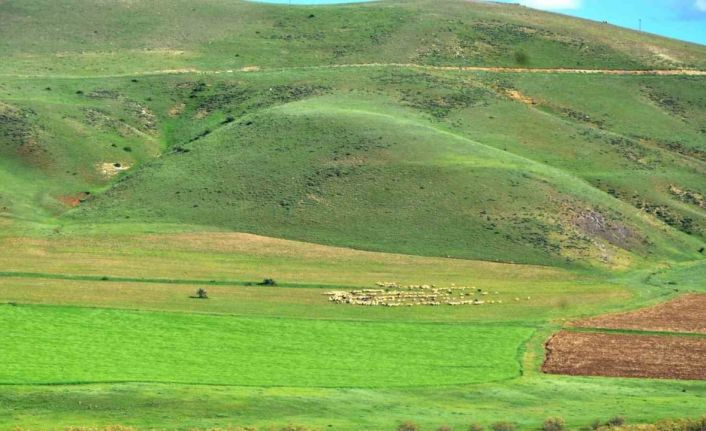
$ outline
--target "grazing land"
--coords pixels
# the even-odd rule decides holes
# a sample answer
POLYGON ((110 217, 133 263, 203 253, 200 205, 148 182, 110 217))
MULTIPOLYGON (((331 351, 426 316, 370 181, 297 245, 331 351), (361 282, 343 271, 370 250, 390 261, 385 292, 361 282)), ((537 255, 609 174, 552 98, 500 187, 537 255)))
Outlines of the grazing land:
POLYGON ((4 0, 0 8, 0 430, 135 429, 393 430, 408 420, 425 430, 507 421, 521 431, 538 429, 548 417, 564 417, 567 429, 582 429, 620 415, 633 424, 706 414, 706 351, 703 318, 706 306, 706 47, 513 5, 451 0, 392 0, 333 6, 286 6, 231 0, 61 0, 4 0))

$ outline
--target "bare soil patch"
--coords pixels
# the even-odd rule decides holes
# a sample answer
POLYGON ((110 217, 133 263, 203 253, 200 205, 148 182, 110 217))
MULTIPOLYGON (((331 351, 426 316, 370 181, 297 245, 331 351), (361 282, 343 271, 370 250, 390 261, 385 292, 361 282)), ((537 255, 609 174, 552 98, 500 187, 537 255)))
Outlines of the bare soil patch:
POLYGON ((553 336, 546 344, 546 358, 542 368, 544 373, 584 376, 630 377, 669 379, 706 380, 706 338, 691 336, 670 336, 573 332, 564 330, 553 336))
POLYGON ((605 315, 571 323, 574 327, 595 328, 625 329, 663 332, 706 333, 706 294, 689 294, 659 305, 631 312, 605 315))

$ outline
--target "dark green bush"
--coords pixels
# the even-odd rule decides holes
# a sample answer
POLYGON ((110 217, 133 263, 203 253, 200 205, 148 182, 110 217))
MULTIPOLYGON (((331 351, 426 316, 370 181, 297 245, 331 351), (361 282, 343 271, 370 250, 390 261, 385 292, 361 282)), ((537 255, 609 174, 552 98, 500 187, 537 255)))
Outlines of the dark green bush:
POLYGON ((265 278, 262 282, 258 283, 258 285, 263 286, 276 286, 277 284, 275 280, 271 278, 265 278))
POLYGON ((529 58, 527 54, 523 51, 516 51, 514 54, 514 58, 516 63, 520 65, 525 65, 529 62, 529 58))

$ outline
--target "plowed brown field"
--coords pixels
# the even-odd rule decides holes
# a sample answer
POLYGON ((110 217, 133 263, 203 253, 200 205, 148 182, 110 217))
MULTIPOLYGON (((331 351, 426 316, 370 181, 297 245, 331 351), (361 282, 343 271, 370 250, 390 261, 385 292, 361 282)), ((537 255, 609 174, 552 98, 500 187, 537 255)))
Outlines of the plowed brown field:
POLYGON ((670 332, 706 333, 706 294, 693 294, 683 296, 671 301, 652 307, 627 313, 605 315, 572 323, 572 326, 587 328, 631 329, 647 331, 670 332))
POLYGON ((690 336, 672 336, 596 333, 573 332, 564 330, 553 336, 546 344, 546 359, 542 369, 544 373, 589 376, 628 377, 699 380, 706 380, 706 338, 690 336))

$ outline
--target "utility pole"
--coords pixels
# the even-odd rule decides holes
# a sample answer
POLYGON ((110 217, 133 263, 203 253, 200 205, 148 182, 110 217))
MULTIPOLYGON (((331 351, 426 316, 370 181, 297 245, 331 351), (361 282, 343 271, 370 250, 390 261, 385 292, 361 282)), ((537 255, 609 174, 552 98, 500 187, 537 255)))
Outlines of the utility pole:
POLYGON ((642 19, 639 19, 639 31, 642 32, 642 19))

